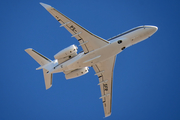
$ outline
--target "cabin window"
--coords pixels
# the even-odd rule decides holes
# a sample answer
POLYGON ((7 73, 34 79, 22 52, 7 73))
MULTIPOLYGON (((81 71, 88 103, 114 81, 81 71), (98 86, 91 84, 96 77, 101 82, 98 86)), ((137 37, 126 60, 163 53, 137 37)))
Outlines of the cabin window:
POLYGON ((121 44, 122 42, 122 40, 120 40, 116 43, 121 44))

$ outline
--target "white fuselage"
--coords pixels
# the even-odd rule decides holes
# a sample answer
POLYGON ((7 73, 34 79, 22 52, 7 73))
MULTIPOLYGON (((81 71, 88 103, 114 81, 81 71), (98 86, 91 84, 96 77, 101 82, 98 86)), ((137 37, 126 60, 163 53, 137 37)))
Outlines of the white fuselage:
POLYGON ((152 35, 157 31, 157 27, 155 26, 141 26, 137 27, 128 31, 114 37, 108 40, 110 42, 107 45, 95 50, 90 52, 86 54, 84 54, 84 52, 78 54, 78 55, 71 59, 63 63, 58 65, 58 61, 54 61, 53 66, 54 66, 52 70, 48 71, 51 73, 54 73, 67 71, 85 67, 94 65, 95 64, 99 62, 101 62, 120 53, 123 49, 128 47, 141 41, 146 39, 152 35))

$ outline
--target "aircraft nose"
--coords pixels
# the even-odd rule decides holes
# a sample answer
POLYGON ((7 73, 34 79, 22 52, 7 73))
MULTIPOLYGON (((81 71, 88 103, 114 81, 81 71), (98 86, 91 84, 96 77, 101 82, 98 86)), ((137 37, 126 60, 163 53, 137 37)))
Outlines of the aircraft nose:
POLYGON ((145 26, 148 28, 148 32, 150 35, 150 36, 154 34, 158 29, 158 27, 156 26, 145 26))
POLYGON ((158 30, 158 27, 156 26, 150 26, 150 27, 154 33, 158 30))
POLYGON ((158 29, 158 27, 157 26, 152 26, 152 28, 154 31, 155 33, 158 29))

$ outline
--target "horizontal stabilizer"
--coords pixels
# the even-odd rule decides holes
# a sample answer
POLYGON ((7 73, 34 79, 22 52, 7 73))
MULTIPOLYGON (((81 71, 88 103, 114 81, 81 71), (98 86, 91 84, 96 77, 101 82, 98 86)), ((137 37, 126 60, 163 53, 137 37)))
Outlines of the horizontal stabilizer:
POLYGON ((43 69, 44 78, 46 89, 46 90, 50 88, 52 85, 52 74, 48 74, 47 72, 49 72, 45 69, 43 69))
POLYGON ((46 64, 50 62, 51 62, 51 60, 39 53, 31 48, 29 48, 25 50, 32 58, 38 62, 41 66, 46 64))

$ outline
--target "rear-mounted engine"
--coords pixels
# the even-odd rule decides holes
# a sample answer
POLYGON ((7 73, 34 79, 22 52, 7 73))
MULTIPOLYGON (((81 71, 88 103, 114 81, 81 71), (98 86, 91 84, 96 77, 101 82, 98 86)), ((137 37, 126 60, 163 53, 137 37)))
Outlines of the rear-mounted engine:
POLYGON ((74 45, 72 45, 62 50, 55 55, 54 56, 55 59, 57 59, 59 64, 68 60, 68 59, 72 59, 71 58, 76 56, 77 55, 77 51, 78 47, 74 45))
POLYGON ((65 73, 65 78, 68 79, 75 78, 83 75, 89 72, 88 69, 90 68, 87 67, 82 68, 78 69, 65 73))

